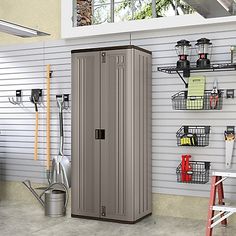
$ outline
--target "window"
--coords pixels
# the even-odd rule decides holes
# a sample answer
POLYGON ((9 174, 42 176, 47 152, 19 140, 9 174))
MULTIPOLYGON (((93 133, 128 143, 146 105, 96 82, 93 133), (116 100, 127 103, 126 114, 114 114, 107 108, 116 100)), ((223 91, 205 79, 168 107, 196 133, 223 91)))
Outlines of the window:
POLYGON ((104 23, 126 21, 130 20, 139 19, 151 18, 151 12, 147 12, 145 13, 149 13, 144 15, 145 11, 150 8, 152 4, 152 0, 74 0, 74 11, 75 17, 74 26, 81 26, 95 24, 99 24, 104 23))
POLYGON ((73 26, 77 27, 78 26, 93 25, 105 23, 117 22, 134 20, 141 19, 145 19, 155 17, 159 17, 169 15, 173 15, 188 14, 193 12, 193 10, 181 0, 73 0, 73 7, 74 13, 73 22, 73 26))

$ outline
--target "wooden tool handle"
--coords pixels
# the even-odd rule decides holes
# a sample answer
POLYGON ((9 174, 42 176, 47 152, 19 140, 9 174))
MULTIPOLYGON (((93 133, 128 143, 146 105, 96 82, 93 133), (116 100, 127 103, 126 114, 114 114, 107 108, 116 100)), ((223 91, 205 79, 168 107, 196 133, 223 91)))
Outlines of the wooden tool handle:
POLYGON ((47 65, 47 126, 46 124, 47 130, 47 160, 46 169, 49 170, 50 168, 50 76, 51 78, 50 73, 51 73, 50 70, 50 65, 47 65))
POLYGON ((35 135, 34 150, 34 160, 38 160, 38 112, 36 112, 36 116, 35 131, 35 135))

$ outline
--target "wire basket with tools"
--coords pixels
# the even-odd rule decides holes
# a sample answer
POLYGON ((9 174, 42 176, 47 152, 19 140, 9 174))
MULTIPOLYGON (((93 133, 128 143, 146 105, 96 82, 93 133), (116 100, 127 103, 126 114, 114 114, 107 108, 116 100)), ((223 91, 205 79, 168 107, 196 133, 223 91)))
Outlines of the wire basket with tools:
POLYGON ((201 147, 208 146, 209 144, 209 140, 210 126, 182 126, 176 133, 177 141, 177 145, 180 146, 194 146, 201 147))
POLYGON ((200 184, 205 184, 210 181, 209 180, 210 166, 210 162, 198 161, 189 161, 188 171, 183 170, 183 168, 182 163, 180 163, 176 170, 177 180, 177 182, 185 183, 200 184))
POLYGON ((205 96, 194 96, 189 97, 187 96, 188 92, 189 91, 181 91, 172 96, 172 108, 175 110, 222 110, 223 100, 223 90, 219 90, 217 95, 212 96, 211 90, 205 90, 204 95, 205 96))

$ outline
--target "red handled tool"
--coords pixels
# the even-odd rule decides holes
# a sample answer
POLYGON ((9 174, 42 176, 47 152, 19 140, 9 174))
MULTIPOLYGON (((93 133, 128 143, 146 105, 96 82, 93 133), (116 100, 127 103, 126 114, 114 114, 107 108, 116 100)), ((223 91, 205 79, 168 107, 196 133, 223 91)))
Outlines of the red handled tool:
POLYGON ((219 98, 219 93, 217 87, 217 80, 215 80, 213 86, 213 88, 211 92, 210 101, 210 108, 212 109, 216 109, 218 104, 219 98))
POLYGON ((182 162, 181 164, 182 172, 181 176, 182 182, 188 182, 192 181, 192 177, 191 172, 192 174, 192 168, 189 162, 189 160, 191 157, 191 155, 187 154, 186 155, 182 155, 182 162))

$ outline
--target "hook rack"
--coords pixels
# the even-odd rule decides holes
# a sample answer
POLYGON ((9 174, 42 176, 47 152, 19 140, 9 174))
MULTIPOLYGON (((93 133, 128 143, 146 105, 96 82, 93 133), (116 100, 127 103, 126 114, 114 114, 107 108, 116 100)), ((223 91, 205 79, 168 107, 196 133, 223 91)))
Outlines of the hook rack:
POLYGON ((35 104, 39 104, 39 106, 42 102, 42 89, 32 89, 31 92, 31 97, 29 98, 31 102, 35 104))
POLYGON ((69 94, 63 94, 63 109, 68 110, 69 108, 69 94))
POLYGON ((62 106, 61 104, 63 110, 68 110, 69 108, 69 94, 59 94, 61 95, 56 95, 56 98, 61 98, 61 102, 62 106))
POLYGON ((9 102, 13 104, 14 105, 21 105, 22 103, 22 91, 20 90, 16 90, 16 94, 15 98, 13 97, 8 97, 9 102))
POLYGON ((226 97, 227 99, 230 98, 234 99, 234 89, 227 89, 226 92, 226 97))
POLYGON ((51 69, 49 72, 49 78, 52 78, 53 71, 51 69))
POLYGON ((232 135, 230 134, 235 135, 235 126, 227 126, 227 128, 225 132, 225 135, 232 135))

